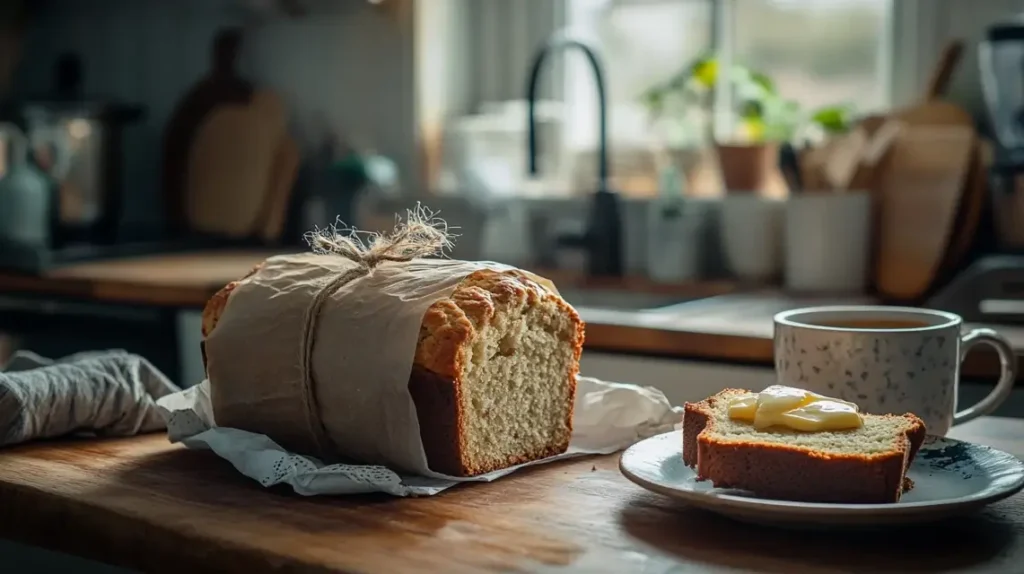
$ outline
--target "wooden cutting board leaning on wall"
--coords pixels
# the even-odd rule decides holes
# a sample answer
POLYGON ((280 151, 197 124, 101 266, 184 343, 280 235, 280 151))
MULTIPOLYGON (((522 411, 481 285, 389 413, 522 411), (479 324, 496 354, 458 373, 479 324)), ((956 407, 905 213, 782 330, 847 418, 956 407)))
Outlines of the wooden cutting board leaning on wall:
POLYGON ((276 151, 267 193, 263 203, 262 213, 259 219, 259 225, 258 234, 262 240, 273 243, 279 241, 283 233, 293 188, 301 160, 299 146, 292 136, 286 134, 279 143, 276 151))
POLYGON ((191 230, 239 239, 249 237, 258 231, 263 205, 267 199, 278 148, 285 135, 287 114, 279 96, 268 91, 256 91, 248 105, 227 104, 213 110, 200 127, 189 152, 185 195, 187 219, 191 230))
POLYGON ((210 61, 208 73, 181 97, 165 128, 163 147, 163 200, 169 230, 175 237, 197 233, 236 239, 275 241, 280 238, 300 158, 298 147, 287 131, 286 109, 280 97, 271 91, 256 89, 252 82, 240 75, 238 66, 244 35, 239 27, 219 30, 210 47, 210 61))
POLYGON ((952 238, 969 169, 976 152, 976 137, 972 126, 907 126, 901 133, 891 149, 879 176, 877 189, 880 212, 878 227, 875 284, 878 293, 888 300, 912 302, 920 300, 933 284, 952 238))
POLYGON ((985 208, 989 203, 989 172, 994 160, 994 151, 991 142, 978 138, 975 144, 964 190, 960 201, 953 233, 936 279, 941 282, 951 279, 960 269, 975 241, 985 208))

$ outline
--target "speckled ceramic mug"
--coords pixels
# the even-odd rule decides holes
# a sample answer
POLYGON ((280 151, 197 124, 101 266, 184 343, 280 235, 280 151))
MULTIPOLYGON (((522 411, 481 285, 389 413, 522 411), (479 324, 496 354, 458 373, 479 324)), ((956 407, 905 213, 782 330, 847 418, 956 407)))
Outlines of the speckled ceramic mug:
POLYGON ((992 329, 975 329, 962 334, 963 320, 955 314, 927 309, 878 306, 836 306, 799 309, 777 314, 774 319, 774 357, 778 383, 857 403, 865 413, 878 414, 912 412, 925 421, 929 434, 944 436, 952 426, 992 412, 1009 397, 1016 375, 1016 359, 1010 344, 992 329), (961 360, 971 348, 982 343, 994 346, 1001 360, 1001 376, 994 390, 977 404, 962 410, 956 409, 961 360))

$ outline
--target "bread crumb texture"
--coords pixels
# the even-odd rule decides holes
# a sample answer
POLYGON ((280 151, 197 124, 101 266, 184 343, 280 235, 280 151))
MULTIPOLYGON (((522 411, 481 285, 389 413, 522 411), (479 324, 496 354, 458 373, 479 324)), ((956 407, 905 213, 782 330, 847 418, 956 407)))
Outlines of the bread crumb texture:
POLYGON ((457 434, 460 465, 459 474, 478 474, 564 452, 569 444, 577 374, 585 327, 575 310, 560 297, 519 271, 502 272, 479 270, 468 276, 450 297, 431 306, 423 319, 415 361, 417 366, 451 381, 459 426, 457 434))

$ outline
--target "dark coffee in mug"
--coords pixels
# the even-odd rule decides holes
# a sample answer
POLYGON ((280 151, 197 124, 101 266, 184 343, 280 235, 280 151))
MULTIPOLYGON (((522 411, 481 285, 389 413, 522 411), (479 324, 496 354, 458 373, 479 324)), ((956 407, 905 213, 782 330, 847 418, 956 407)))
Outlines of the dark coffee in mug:
POLYGON ((841 329, 878 330, 893 330, 916 329, 929 326, 929 323, 923 321, 877 318, 879 319, 868 318, 863 319, 843 319, 807 322, 811 325, 841 329))

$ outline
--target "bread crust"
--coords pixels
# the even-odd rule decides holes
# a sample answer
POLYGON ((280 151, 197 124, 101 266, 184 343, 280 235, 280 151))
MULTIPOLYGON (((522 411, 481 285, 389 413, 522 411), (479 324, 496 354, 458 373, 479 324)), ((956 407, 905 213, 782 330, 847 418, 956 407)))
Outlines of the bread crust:
POLYGON ((215 327, 226 307, 229 298, 231 294, 241 282, 252 276, 264 267, 265 262, 261 262, 255 266, 244 276, 238 280, 230 282, 218 291, 209 299, 204 307, 202 315, 202 335, 205 339, 215 327))
POLYGON ((219 320, 225 309, 229 298, 231 294, 241 282, 258 272, 265 264, 265 262, 260 262, 244 276, 238 280, 230 282, 218 291, 209 299, 204 307, 201 318, 201 327, 202 339, 200 342, 200 347, 201 357, 205 372, 207 365, 207 357, 205 343, 205 339, 214 328, 219 320))
POLYGON ((698 480, 711 480, 716 487, 748 490, 769 498, 814 502, 851 503, 896 503, 904 491, 913 486, 905 473, 924 440, 926 431, 923 421, 914 414, 882 416, 886 418, 903 418, 909 421, 908 430, 898 439, 899 445, 892 451, 875 455, 839 454, 823 452, 800 446, 749 441, 722 441, 706 430, 714 427, 712 411, 715 401, 731 394, 749 392, 735 389, 729 389, 698 403, 685 403, 684 408, 683 439, 683 457, 686 464, 697 469, 698 480))
MULTIPOLYGON (((584 324, 577 312, 556 293, 521 271, 515 270, 501 272, 482 268, 467 276, 456 288, 450 297, 435 302, 426 311, 423 318, 408 387, 417 410, 423 444, 430 468, 434 471, 455 476, 473 476, 563 453, 567 450, 572 427, 572 403, 568 407, 566 425, 570 431, 561 443, 487 468, 475 467, 463 456, 465 415, 458 406, 462 404, 462 381, 460 377, 469 358, 466 353, 467 345, 476 335, 477 331, 490 323, 500 308, 534 306, 544 302, 553 302, 574 326, 571 342, 575 366, 568 375, 569 401, 574 402, 576 391, 576 377, 584 339, 584 324)), ((209 300, 203 311, 203 337, 207 337, 214 329, 228 303, 231 293, 243 279, 225 286, 209 300)), ((249 273, 248 277, 257 272, 262 265, 249 273)))
POLYGON ((473 272, 463 280, 449 298, 437 301, 429 307, 423 318, 409 388, 416 406, 421 429, 421 436, 430 466, 436 471, 455 476, 473 476, 560 454, 567 450, 572 427, 572 407, 567 409, 566 426, 570 431, 560 444, 489 466, 474 466, 462 454, 465 450, 462 440, 464 436, 465 414, 458 407, 462 402, 462 382, 459 377, 467 362, 466 343, 474 337, 477 331, 490 323, 499 308, 535 306, 543 301, 554 302, 575 326, 572 344, 575 368, 568 374, 569 398, 574 399, 576 391, 576 378, 584 336, 584 325, 577 312, 558 295, 519 271, 499 272, 487 268, 473 272))

